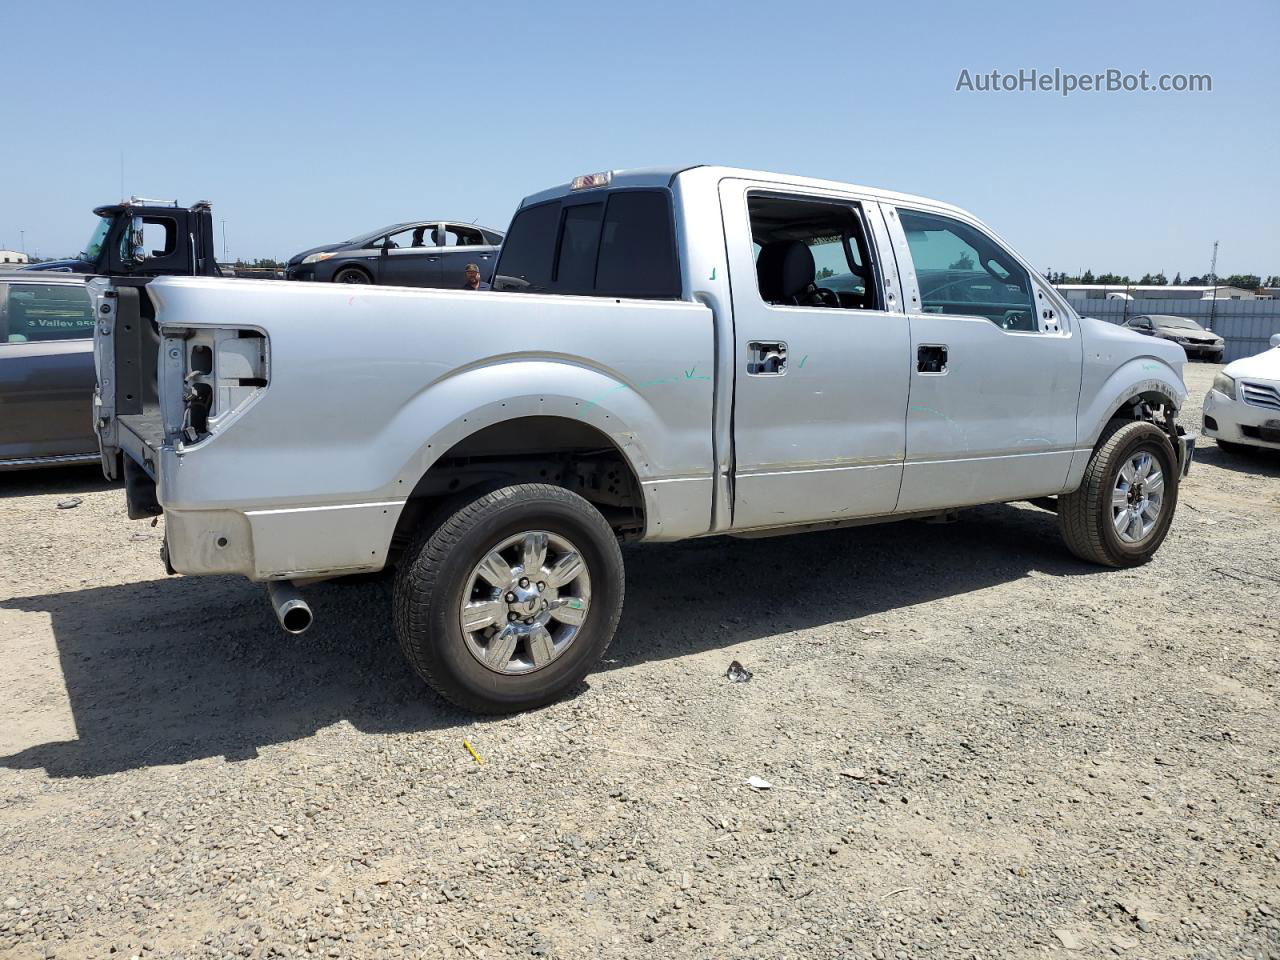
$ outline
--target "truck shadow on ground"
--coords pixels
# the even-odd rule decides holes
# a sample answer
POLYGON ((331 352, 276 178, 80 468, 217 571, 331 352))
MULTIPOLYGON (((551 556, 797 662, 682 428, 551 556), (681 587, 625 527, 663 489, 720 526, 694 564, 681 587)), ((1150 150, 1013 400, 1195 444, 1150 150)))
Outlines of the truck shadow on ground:
MULTIPOLYGON (((52 777, 89 777, 210 757, 253 758, 261 747, 303 739, 340 720, 368 733, 434 730, 476 722, 430 693, 401 658, 390 625, 391 580, 316 585, 308 591, 318 618, 310 633, 294 638, 279 631, 262 587, 239 578, 173 578, 5 600, 0 607, 49 614, 77 738, 30 747, 0 759, 0 766, 16 769, 42 768, 52 777)), ((628 605, 604 670, 677 657, 788 631, 863 617, 1018 580, 1033 571, 1062 576, 1105 573, 1076 561, 1062 548, 1053 515, 1027 507, 995 506, 969 512, 953 525, 902 523, 757 540, 718 539, 628 547, 628 605)))
POLYGON ((0 499, 42 495, 71 495, 110 489, 115 484, 104 477, 101 466, 95 465, 49 468, 0 472, 0 499))

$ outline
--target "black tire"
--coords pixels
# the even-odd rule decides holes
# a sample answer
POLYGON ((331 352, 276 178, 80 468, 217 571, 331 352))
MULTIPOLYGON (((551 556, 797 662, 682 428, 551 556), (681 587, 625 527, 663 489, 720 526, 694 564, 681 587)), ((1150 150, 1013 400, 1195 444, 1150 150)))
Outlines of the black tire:
POLYGON ((1220 439, 1215 440, 1218 447, 1226 453, 1235 456, 1245 456, 1249 455, 1253 452, 1248 445, 1231 442, 1220 439))
POLYGON ((615 632, 624 600, 624 569, 617 539, 602 515, 583 498, 563 488, 541 484, 520 484, 497 489, 454 509, 426 524, 399 563, 394 588, 395 629, 403 652, 416 672, 442 696, 462 709, 487 714, 510 713, 539 707, 557 700, 577 686, 605 652, 615 632), (530 672, 511 674, 497 672, 482 664, 469 648, 458 615, 475 566, 507 538, 535 529, 568 539, 585 562, 591 585, 589 609, 576 635, 560 655, 530 672))
POLYGON ((333 278, 333 282, 338 283, 365 284, 372 284, 372 277, 364 270, 358 267, 343 267, 336 272, 333 278))
POLYGON ((1180 476, 1178 459, 1166 434, 1152 423, 1140 421, 1111 424, 1092 454, 1079 489, 1058 498, 1059 525, 1068 548, 1080 559, 1110 567, 1134 567, 1149 561, 1165 539, 1176 508, 1180 476), (1163 502, 1153 529, 1137 543, 1122 540, 1113 520, 1112 498, 1120 470, 1139 452, 1149 452, 1158 462, 1164 478, 1163 502))

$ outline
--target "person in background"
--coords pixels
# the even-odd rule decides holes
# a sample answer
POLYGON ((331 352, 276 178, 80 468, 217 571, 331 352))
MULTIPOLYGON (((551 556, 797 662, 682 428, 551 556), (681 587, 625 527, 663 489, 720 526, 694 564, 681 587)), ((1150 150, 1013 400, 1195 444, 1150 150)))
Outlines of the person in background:
POLYGON ((465 280, 462 289, 473 290, 487 290, 491 289, 490 284, 481 280, 480 267, 474 263, 468 263, 465 267, 465 280))

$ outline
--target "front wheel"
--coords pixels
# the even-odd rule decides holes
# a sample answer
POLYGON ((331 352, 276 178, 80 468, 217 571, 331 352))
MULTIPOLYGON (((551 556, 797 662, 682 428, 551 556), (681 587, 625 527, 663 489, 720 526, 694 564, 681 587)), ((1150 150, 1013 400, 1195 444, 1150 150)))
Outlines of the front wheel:
POLYGON ((341 269, 334 275, 333 282, 338 283, 363 284, 369 284, 373 281, 368 273, 357 267, 346 267, 341 269))
POLYGON ((583 498, 563 488, 540 484, 522 484, 495 490, 465 505, 422 532, 398 568, 394 590, 395 627, 403 652, 418 674, 447 699, 465 709, 482 713, 509 713, 541 706, 556 700, 575 687, 602 656, 614 634, 621 611, 624 589, 623 563, 615 535, 599 512, 583 498))
POLYGON ((1166 434, 1152 423, 1141 421, 1114 426, 1093 452, 1079 489, 1059 498, 1059 524, 1068 548, 1081 559, 1112 567, 1132 567, 1148 562, 1167 536, 1177 502, 1179 477, 1177 456, 1166 434))

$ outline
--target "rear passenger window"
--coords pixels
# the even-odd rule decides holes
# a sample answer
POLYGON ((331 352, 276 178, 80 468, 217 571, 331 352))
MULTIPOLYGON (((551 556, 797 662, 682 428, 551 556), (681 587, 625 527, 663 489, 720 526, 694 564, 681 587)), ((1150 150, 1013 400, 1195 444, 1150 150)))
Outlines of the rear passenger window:
POLYGON ((679 298, 681 289, 669 195, 663 190, 618 190, 597 202, 551 202, 519 211, 504 241, 493 289, 636 298, 679 298))
POLYGON ((0 331, 7 343, 84 339, 92 337, 94 321, 88 290, 84 286, 69 284, 39 284, 13 283, 8 285, 7 297, 0 301, 0 331))
POLYGON ((445 227, 445 246, 473 246, 484 245, 485 242, 481 231, 471 227, 454 225, 450 224, 445 227))
POLYGON ((879 301, 869 250, 858 206, 852 203, 752 193, 748 198, 751 233, 756 259, 757 283, 761 298, 770 305, 855 310, 877 310, 879 301))
POLYGON ((985 317, 1005 330, 1032 332, 1039 331, 1029 274, 1009 253, 974 227, 949 217, 899 208, 899 218, 907 239, 919 286, 923 312, 985 317))

